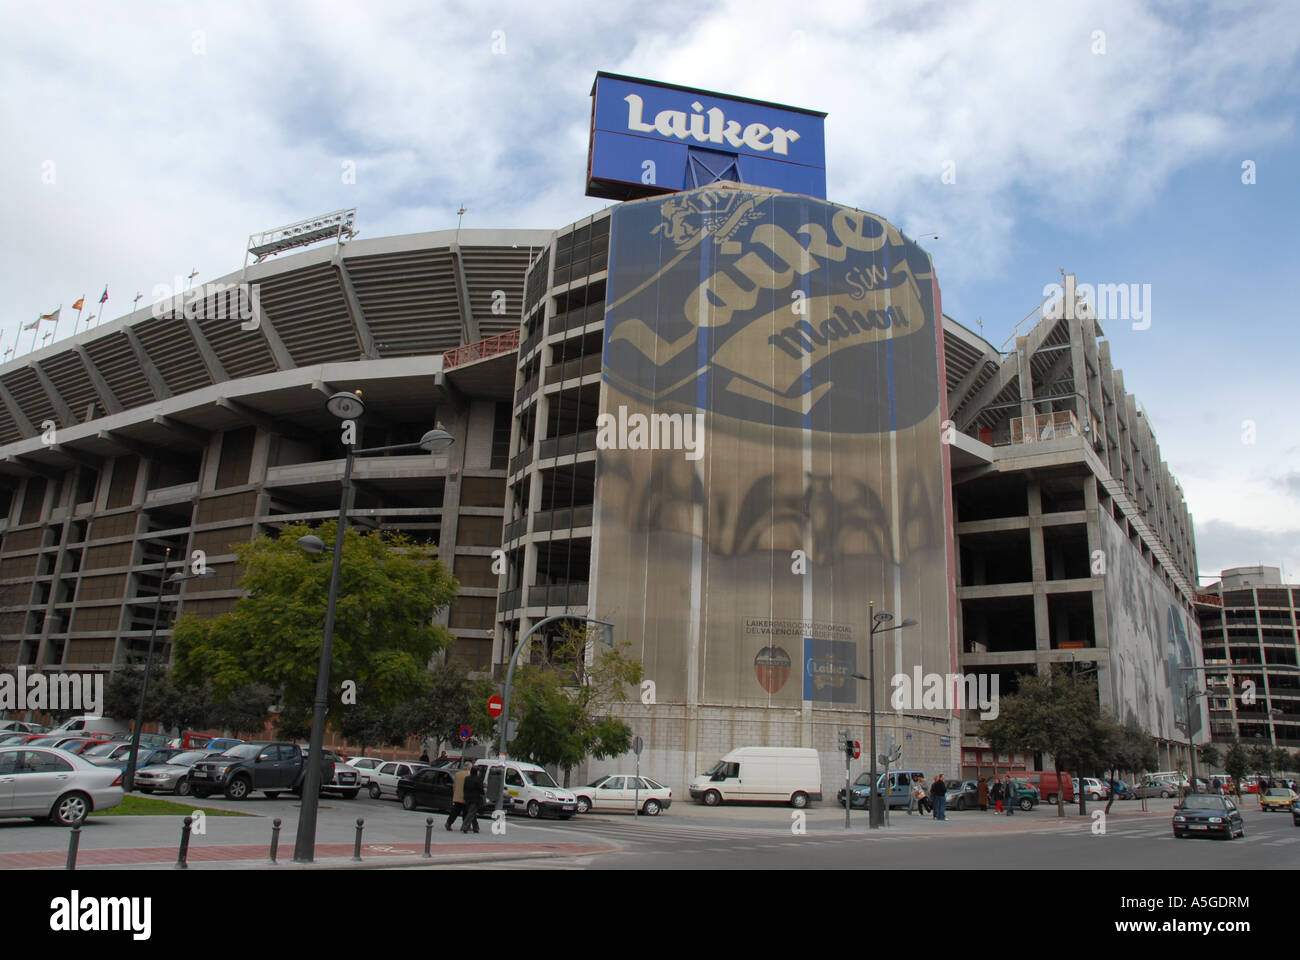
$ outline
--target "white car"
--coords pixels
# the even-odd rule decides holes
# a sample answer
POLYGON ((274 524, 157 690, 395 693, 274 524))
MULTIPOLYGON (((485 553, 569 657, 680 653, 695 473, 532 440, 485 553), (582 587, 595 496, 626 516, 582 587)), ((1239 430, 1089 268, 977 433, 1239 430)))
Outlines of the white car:
POLYGON ((419 770, 427 768, 431 765, 417 762, 401 761, 386 761, 371 771, 368 788, 370 798, 377 799, 390 796, 396 799, 398 782, 404 777, 412 776, 419 770))
MULTIPOLYGON (((1086 789, 1087 799, 1094 800, 1109 799, 1110 791, 1108 783, 1094 778, 1084 778, 1086 789)), ((1076 798, 1079 794, 1080 787, 1078 778, 1072 778, 1073 787, 1076 798)))
POLYGON ((530 818, 537 818, 547 813, 567 820, 577 812, 577 799, 571 791, 560 787, 546 770, 539 765, 518 761, 481 758, 475 761, 474 768, 483 770, 487 796, 494 801, 499 792, 503 794, 502 807, 509 812, 524 812, 530 818))
POLYGON ((357 769, 360 783, 364 787, 368 785, 375 769, 387 762, 381 758, 367 757, 354 757, 344 762, 357 769))
POLYGON ((36 819, 48 819, 56 825, 69 826, 82 823, 92 811, 112 808, 122 803, 124 792, 122 787, 123 773, 119 769, 102 767, 62 750, 36 747, 2 747, 0 751, 0 818, 30 817, 36 819))
POLYGON ((639 799, 641 812, 654 817, 672 804, 672 794, 670 789, 649 778, 625 774, 615 774, 601 777, 589 784, 570 788, 577 801, 577 812, 584 813, 595 810, 634 812, 639 799))

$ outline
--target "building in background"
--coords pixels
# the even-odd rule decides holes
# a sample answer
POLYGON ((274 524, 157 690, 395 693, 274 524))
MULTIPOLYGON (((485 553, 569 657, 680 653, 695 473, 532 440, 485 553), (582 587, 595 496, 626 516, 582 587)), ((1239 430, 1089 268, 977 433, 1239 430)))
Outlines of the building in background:
POLYGON ((1209 700, 1211 732, 1216 742, 1264 743, 1290 749, 1300 748, 1300 586, 1285 584, 1278 567, 1258 566, 1224 569, 1220 580, 1203 589, 1196 601, 1205 661, 1210 679, 1209 700))

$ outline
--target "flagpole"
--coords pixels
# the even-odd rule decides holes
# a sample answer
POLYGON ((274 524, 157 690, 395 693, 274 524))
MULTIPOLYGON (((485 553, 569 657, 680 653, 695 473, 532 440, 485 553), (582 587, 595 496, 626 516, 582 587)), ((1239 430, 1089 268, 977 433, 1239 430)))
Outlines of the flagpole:
POLYGON ((57 309, 56 307, 55 316, 55 327, 53 333, 52 342, 57 339, 57 331, 59 323, 61 320, 61 310, 62 306, 61 303, 57 309))

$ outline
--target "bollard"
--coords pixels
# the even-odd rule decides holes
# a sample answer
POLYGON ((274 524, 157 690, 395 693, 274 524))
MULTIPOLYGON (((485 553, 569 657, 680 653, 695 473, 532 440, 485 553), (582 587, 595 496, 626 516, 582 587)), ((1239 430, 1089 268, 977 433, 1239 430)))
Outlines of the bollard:
POLYGON ((431 840, 434 822, 433 817, 428 817, 426 821, 426 833, 423 858, 431 858, 431 840))
POLYGON ((356 823, 356 834, 354 846, 354 853, 352 860, 358 862, 362 860, 361 853, 362 834, 364 825, 364 818, 357 818, 356 823))
POLYGON ((270 863, 277 863, 277 856, 280 830, 281 828, 281 818, 275 818, 273 821, 272 838, 270 848, 270 863))
POLYGON ((70 835, 66 866, 66 870, 75 870, 78 852, 81 826, 77 824, 73 826, 70 835))
POLYGON ((187 860, 188 850, 193 818, 187 815, 183 821, 182 835, 181 840, 176 867, 178 869, 187 869, 187 860))

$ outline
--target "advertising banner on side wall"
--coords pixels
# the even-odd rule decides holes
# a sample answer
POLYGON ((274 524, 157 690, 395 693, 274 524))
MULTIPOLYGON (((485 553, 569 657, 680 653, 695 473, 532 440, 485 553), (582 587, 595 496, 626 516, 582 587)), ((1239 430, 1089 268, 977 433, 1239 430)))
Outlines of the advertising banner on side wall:
POLYGON ((731 186, 717 186, 627 203, 613 210, 597 462, 593 609, 615 621, 657 686, 659 701, 764 706, 862 707, 869 690, 851 674, 867 672, 868 602, 920 625, 893 634, 877 648, 878 697, 888 702, 890 675, 898 671, 948 671, 952 662, 946 479, 941 440, 941 330, 938 286, 927 254, 881 218, 813 198, 731 186))

